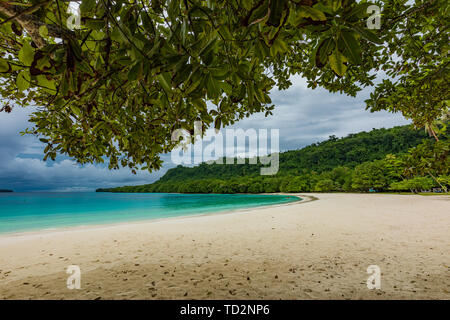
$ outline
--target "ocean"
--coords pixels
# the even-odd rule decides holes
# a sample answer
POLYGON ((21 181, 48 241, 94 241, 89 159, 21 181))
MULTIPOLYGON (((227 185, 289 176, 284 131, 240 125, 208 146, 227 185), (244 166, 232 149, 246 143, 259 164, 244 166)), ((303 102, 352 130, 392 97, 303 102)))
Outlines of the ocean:
POLYGON ((86 225, 97 225, 184 216, 210 213, 298 201, 299 197, 282 195, 218 194, 177 194, 155 193, 97 193, 93 192, 87 193, 45 193, 32 192, 28 193, 0 193, 0 233, 9 233, 86 225))

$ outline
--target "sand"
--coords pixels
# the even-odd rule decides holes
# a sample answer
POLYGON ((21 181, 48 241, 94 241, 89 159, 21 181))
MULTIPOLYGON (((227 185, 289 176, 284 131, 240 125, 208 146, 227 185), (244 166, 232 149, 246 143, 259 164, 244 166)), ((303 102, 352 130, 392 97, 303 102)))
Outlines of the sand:
POLYGON ((450 197, 377 194, 307 194, 319 200, 241 211, 232 213, 96 227, 88 227, 0 236, 0 299, 450 299, 450 197), (70 265, 78 265, 81 270, 81 289, 68 290, 66 268, 70 265), (381 289, 367 289, 368 265, 378 265, 381 271, 381 289))

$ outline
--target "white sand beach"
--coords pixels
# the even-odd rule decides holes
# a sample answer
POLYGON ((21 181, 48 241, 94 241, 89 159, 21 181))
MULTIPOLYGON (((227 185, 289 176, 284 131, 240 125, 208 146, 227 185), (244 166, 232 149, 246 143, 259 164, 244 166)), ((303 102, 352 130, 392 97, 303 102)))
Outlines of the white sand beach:
POLYGON ((319 200, 241 211, 232 213, 96 227, 88 227, 0 236, 0 299, 450 299, 450 196, 434 196, 372 194, 307 194, 319 200), (378 265, 381 270, 381 289, 369 290, 366 285, 368 265, 378 265), (78 265, 81 270, 81 289, 68 290, 66 268, 70 265, 78 265))

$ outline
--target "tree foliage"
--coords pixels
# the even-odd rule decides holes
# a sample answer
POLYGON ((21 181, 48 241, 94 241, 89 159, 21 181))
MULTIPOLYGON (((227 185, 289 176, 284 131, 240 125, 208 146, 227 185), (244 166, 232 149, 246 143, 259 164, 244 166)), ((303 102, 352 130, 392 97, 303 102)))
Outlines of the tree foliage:
POLYGON ((370 189, 374 189, 378 191, 386 190, 389 186, 392 180, 392 174, 387 165, 386 161, 382 160, 376 160, 371 162, 365 162, 355 168, 353 177, 352 182, 352 188, 356 190, 363 191, 369 191, 370 189))
POLYGON ((391 183, 390 188, 391 190, 402 191, 408 190, 409 191, 416 193, 420 192, 418 191, 428 190, 435 186, 435 182, 429 177, 415 177, 410 179, 406 179, 401 181, 391 183))
POLYGON ((433 127, 433 122, 449 115, 449 103, 450 91, 448 83, 450 82, 449 33, 450 26, 444 17, 448 17, 450 13, 450 7, 448 1, 416 1, 412 8, 409 1, 402 0, 384 2, 384 13, 387 18, 383 30, 389 30, 387 34, 383 39, 386 44, 379 58, 381 68, 389 77, 377 85, 367 102, 368 107, 371 111, 386 110, 394 112, 401 112, 406 118, 413 119, 415 124, 420 127, 426 126, 432 134, 436 137, 433 127), (399 11, 404 13, 397 17, 399 11))
POLYGON ((0 93, 5 103, 0 110, 10 111, 15 104, 39 106, 30 119, 34 126, 28 132, 39 136, 46 145, 44 157, 54 159, 58 153, 66 154, 81 163, 108 161, 110 169, 122 166, 152 170, 160 168, 160 154, 172 151, 171 133, 180 127, 193 131, 194 121, 201 120, 204 128, 225 126, 257 112, 264 112, 268 117, 273 109, 269 93, 274 86, 284 89, 290 86, 289 76, 299 74, 307 79, 311 87, 321 86, 333 92, 338 91, 353 95, 364 86, 373 85, 375 73, 380 67, 398 80, 378 86, 369 103, 372 110, 385 109, 402 112, 420 125, 439 118, 446 109, 448 93, 448 47, 447 2, 443 0, 416 1, 410 4, 403 0, 377 2, 383 9, 383 29, 370 31, 366 26, 368 1, 347 0, 210 0, 156 1, 142 0, 81 0, 80 28, 71 29, 67 23, 69 0, 0 1, 0 93))

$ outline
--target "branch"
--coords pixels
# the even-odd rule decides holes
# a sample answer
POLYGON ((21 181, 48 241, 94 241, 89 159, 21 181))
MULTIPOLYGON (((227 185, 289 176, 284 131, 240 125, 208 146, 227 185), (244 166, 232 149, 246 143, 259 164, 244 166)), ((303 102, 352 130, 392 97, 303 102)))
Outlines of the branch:
POLYGON ((404 18, 408 18, 416 13, 426 9, 432 5, 435 1, 436 0, 431 0, 427 2, 418 7, 413 7, 406 11, 402 14, 389 20, 387 24, 387 26, 391 26, 398 21, 404 18))
MULTIPOLYGON (((42 2, 34 5, 20 12, 18 12, 13 16, 11 16, 5 20, 1 22, 0 21, 0 25, 2 25, 12 20, 16 19, 25 14, 30 14, 37 10, 41 7, 51 2, 51 0, 47 0, 47 1, 42 2)), ((0 4, 0 7, 8 6, 8 4, 0 4)))
POLYGON ((264 4, 265 1, 264 0, 260 0, 259 3, 257 3, 255 7, 251 8, 251 9, 247 15, 243 20, 242 23, 244 26, 248 26, 249 24, 249 20, 254 11, 260 7, 260 6, 264 4))
POLYGON ((0 25, 15 20, 20 24, 22 28, 26 30, 38 48, 42 48, 45 44, 45 40, 40 36, 39 31, 39 27, 43 25, 47 27, 49 35, 56 38, 67 38, 73 35, 72 31, 60 28, 59 26, 46 24, 31 14, 37 10, 41 7, 51 2, 51 0, 48 0, 37 4, 27 9, 23 10, 22 11, 20 7, 11 5, 6 2, 0 2, 0 12, 10 17, 0 23, 0 25))

